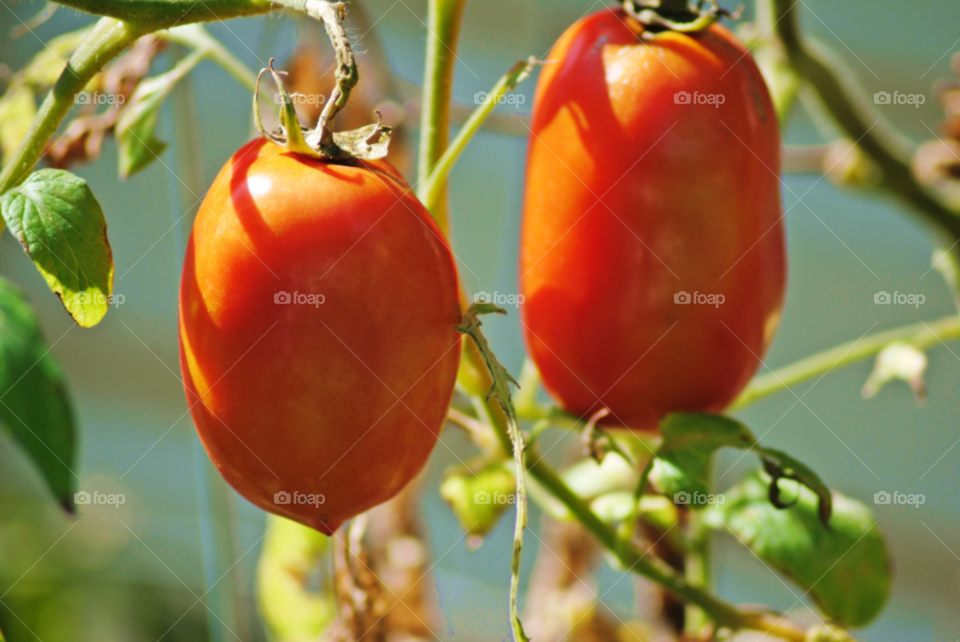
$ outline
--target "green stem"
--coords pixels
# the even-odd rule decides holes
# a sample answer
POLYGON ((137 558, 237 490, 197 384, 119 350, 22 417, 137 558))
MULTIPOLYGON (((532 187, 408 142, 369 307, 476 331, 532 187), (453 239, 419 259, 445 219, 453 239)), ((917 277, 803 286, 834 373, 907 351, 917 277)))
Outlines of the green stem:
MULTIPOLYGON (((710 541, 709 532, 703 522, 701 510, 690 510, 687 514, 687 540, 690 546, 684 554, 684 578, 692 585, 706 590, 710 588, 709 566, 710 560, 710 541)), ((701 636, 708 623, 705 613, 699 608, 689 604, 685 610, 685 632, 691 637, 697 638, 701 636)), ((712 486, 713 457, 711 461, 707 478, 712 486)))
MULTIPOLYGON (((466 0, 429 0, 429 11, 426 62, 422 106, 420 141, 418 164, 418 182, 423 181, 446 150, 449 142, 450 114, 454 70, 461 19, 466 0)), ((446 198, 446 181, 442 181, 437 205, 429 211, 445 236, 449 237, 449 219, 446 198)), ((418 191, 418 198, 424 199, 423 186, 418 191)))
MULTIPOLYGON (((742 612, 735 606, 717 598, 701 588, 691 584, 663 561, 654 555, 641 553, 629 539, 622 539, 614 528, 604 523, 582 499, 574 493, 562 478, 540 455, 536 446, 528 444, 525 454, 525 466, 530 475, 567 508, 570 513, 589 530, 608 551, 615 556, 622 568, 642 576, 662 586, 687 602, 701 608, 718 627, 728 627, 734 630, 743 629, 760 630, 794 642, 803 642, 804 633, 785 625, 774 626, 763 617, 742 612)), ((495 401, 483 398, 481 402, 485 408, 501 444, 508 455, 513 453, 512 442, 502 413, 494 412, 495 401)))
POLYGON ((216 22, 238 17, 267 13, 277 8, 279 4, 290 5, 282 0, 274 2, 267 0, 74 0, 55 0, 59 4, 92 14, 109 17, 143 25, 151 25, 147 32, 168 28, 173 26, 201 22, 216 22))
POLYGON ((801 83, 797 73, 789 63, 784 50, 775 33, 772 8, 769 2, 756 2, 755 8, 756 14, 753 27, 755 39, 751 42, 744 42, 745 46, 751 47, 754 58, 763 75, 771 95, 781 129, 785 129, 787 121, 798 96, 801 83))
POLYGON ((575 494, 557 473, 530 447, 527 454, 527 468, 531 475, 567 508, 597 539, 609 552, 613 554, 624 569, 650 579, 689 603, 698 606, 720 627, 727 627, 734 630, 749 629, 760 631, 794 642, 804 642, 804 632, 784 624, 774 624, 762 616, 742 612, 736 607, 691 584, 663 561, 653 555, 641 553, 632 543, 620 541, 614 529, 603 522, 580 497, 575 494))
POLYGON ((638 520, 640 516, 640 506, 656 456, 652 455, 643 466, 641 474, 634 492, 632 510, 620 525, 618 532, 618 537, 624 546, 632 544, 638 520))
POLYGON ((914 324, 882 332, 842 344, 766 374, 755 377, 747 387, 726 411, 731 412, 742 408, 764 397, 789 388, 793 385, 844 366, 875 355, 892 342, 904 342, 924 351, 943 341, 960 338, 960 316, 950 316, 926 323, 914 324))
POLYGON ((910 165, 910 153, 901 136, 878 117, 868 117, 870 110, 860 91, 855 89, 858 85, 849 73, 841 70, 837 62, 806 42, 800 33, 798 7, 802 4, 796 0, 772 0, 777 34, 784 46, 791 65, 812 86, 827 109, 848 138, 857 143, 882 171, 883 180, 879 187, 915 209, 938 228, 956 240, 960 240, 960 213, 954 211, 925 189, 914 177, 910 165))
POLYGON ((439 211, 444 205, 448 175, 475 133, 480 129, 487 117, 495 108, 500 98, 513 89, 529 75, 537 61, 532 57, 527 60, 518 62, 501 78, 488 95, 487 100, 472 113, 444 154, 421 181, 418 191, 421 200, 430 212, 439 211))
MULTIPOLYGON (((313 15, 309 10, 320 0, 278 0, 272 3, 261 0, 210 0, 198 3, 193 0, 63 0, 60 4, 91 13, 107 16, 99 20, 73 55, 41 106, 27 134, 0 174, 0 195, 22 182, 40 159, 48 142, 73 106, 75 94, 79 93, 105 65, 138 38, 149 33, 179 25, 259 14, 284 6, 313 15)), ((247 86, 251 83, 247 70, 220 45, 211 38, 205 45, 207 54, 247 86)))
MULTIPOLYGON (((922 350, 927 350, 942 342, 960 338, 960 316, 952 315, 935 320, 892 329, 841 344, 763 375, 756 376, 733 403, 726 410, 727 414, 739 410, 761 399, 828 372, 876 355, 892 342, 903 342, 922 350)), ((517 405, 518 417, 523 420, 534 421, 548 420, 552 426, 567 429, 576 429, 581 427, 584 421, 554 406, 542 404, 517 405)))
POLYGON ((135 40, 149 31, 132 23, 123 22, 110 18, 102 18, 91 30, 84 41, 70 59, 53 87, 44 100, 28 132, 17 151, 10 159, 0 174, 0 195, 18 185, 32 170, 43 154, 47 143, 75 102, 75 97, 105 65, 135 40))
POLYGON ((256 87, 257 75, 231 53, 201 25, 187 25, 174 28, 160 35, 165 39, 203 52, 204 57, 208 58, 219 65, 252 93, 256 87))

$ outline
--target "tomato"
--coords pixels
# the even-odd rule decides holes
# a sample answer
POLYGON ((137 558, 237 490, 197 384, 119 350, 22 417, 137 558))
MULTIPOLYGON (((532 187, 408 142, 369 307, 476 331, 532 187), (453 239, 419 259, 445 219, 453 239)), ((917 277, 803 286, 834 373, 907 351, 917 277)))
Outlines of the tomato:
POLYGON ((524 303, 521 314, 525 343, 545 386, 562 407, 582 417, 608 407, 610 423, 651 431, 665 413, 676 411, 721 411, 734 399, 755 372, 774 335, 782 309, 786 276, 785 243, 780 192, 780 138, 774 108, 756 63, 728 31, 716 24, 696 36, 664 31, 647 40, 639 38, 643 27, 618 8, 594 13, 571 26, 549 54, 536 90, 528 155, 519 272, 524 303))
POLYGON ((201 204, 187 249, 180 291, 180 355, 188 403, 204 447, 222 475, 240 494, 259 507, 329 534, 346 520, 394 496, 421 470, 438 438, 453 391, 460 353, 458 282, 453 256, 434 222, 399 173, 385 161, 334 164, 290 154, 281 147, 260 138, 241 148, 221 171, 201 204))

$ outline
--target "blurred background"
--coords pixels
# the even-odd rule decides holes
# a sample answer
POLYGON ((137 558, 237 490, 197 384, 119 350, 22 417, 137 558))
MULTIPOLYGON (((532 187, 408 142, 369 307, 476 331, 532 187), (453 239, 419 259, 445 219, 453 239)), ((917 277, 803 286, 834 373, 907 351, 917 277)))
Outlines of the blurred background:
MULTIPOLYGON (((217 579, 240 590, 235 636, 244 642, 264 639, 253 589, 266 517, 239 497, 209 493, 209 464, 195 435, 178 377, 177 292, 190 208, 235 149, 252 136, 249 91, 211 62, 203 62, 163 112, 159 138, 172 143, 159 161, 128 180, 118 180, 115 142, 108 138, 99 161, 73 169, 90 183, 106 214, 116 267, 114 291, 125 298, 95 329, 78 329, 9 233, 0 238, 0 272, 19 285, 38 312, 53 353, 66 372, 78 420, 80 489, 125 495, 123 506, 81 506, 75 521, 55 507, 35 470, 4 431, 0 433, 0 626, 9 640, 74 641, 202 640, 207 638, 234 639, 198 600, 217 579), (224 510, 236 521, 238 538, 225 549, 211 517, 224 510), (174 137, 174 123, 192 123, 189 147, 174 137)), ((868 360, 795 389, 764 400, 738 415, 766 444, 789 452, 818 471, 828 485, 873 507, 895 560, 895 583, 889 606, 862 634, 869 641, 958 640, 960 631, 960 394, 960 344, 933 348, 928 373, 929 398, 921 405, 904 383, 888 386, 875 399, 863 400, 860 391, 872 365, 868 360), (925 494, 923 506, 873 506, 878 491, 925 494)), ((784 192, 790 261, 789 287, 784 320, 767 362, 773 368, 866 333, 951 314, 954 301, 937 273, 929 270, 934 241, 909 210, 889 200, 842 191, 815 175, 786 175, 784 192), (874 305, 873 294, 879 291, 924 294, 920 307, 874 305)), ((917 143, 932 138, 944 114, 933 86, 951 76, 950 57, 959 47, 960 4, 947 0, 925 0, 907 5, 893 0, 803 1, 803 30, 834 50, 870 95, 879 91, 925 94, 924 105, 884 105, 881 114, 917 143)), ((516 292, 517 248, 526 142, 514 120, 502 117, 473 141, 451 176, 452 241, 465 291, 516 292)), ((421 502, 433 555, 432 579, 442 611, 439 637, 470 641, 508 639, 506 611, 512 519, 509 515, 478 551, 468 552, 457 522, 437 492, 441 470, 473 451, 460 432, 446 429, 431 461, 421 502)), ((584 0, 472 0, 466 7, 454 94, 455 101, 472 109, 476 91, 488 90, 517 59, 546 55, 555 39, 576 19, 611 2, 584 0)), ((410 145, 416 136, 416 89, 422 82, 426 27, 426 0, 363 0, 371 31, 351 25, 361 65, 381 46, 402 98, 393 117, 406 113, 410 145)), ((714 561, 719 595, 728 600, 798 610, 799 590, 785 584, 730 537, 717 537, 714 561)), ((297 43, 298 21, 276 12, 264 17, 209 24, 209 30, 254 72, 275 56, 283 67, 297 43)), ((9 32, 41 10, 44 3, 0 0, 0 62, 16 71, 52 37, 93 22, 92 17, 64 8, 35 30, 13 39, 9 32)), ((784 130, 787 145, 806 145, 834 139, 837 134, 813 102, 805 101, 784 130)), ((518 373, 524 356, 516 314, 484 324, 493 346, 512 373, 518 373)), ((597 591, 615 614, 627 621, 638 589, 633 581, 604 565, 597 591)), ((721 491, 757 464, 754 458, 724 451, 717 466, 721 491)), ((539 548, 540 512, 534 507, 524 560, 525 583, 539 548)), ((518 88, 524 104, 498 106, 498 115, 525 116, 531 108, 535 77, 518 88)), ((156 72, 171 67, 169 51, 154 60, 156 72)))

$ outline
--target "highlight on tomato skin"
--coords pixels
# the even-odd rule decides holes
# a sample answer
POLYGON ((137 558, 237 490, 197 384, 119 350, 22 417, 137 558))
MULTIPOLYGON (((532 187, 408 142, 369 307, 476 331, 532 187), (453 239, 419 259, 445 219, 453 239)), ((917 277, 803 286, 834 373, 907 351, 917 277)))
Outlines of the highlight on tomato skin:
POLYGON ((203 444, 222 475, 240 494, 261 508, 330 534, 344 521, 394 496, 421 470, 436 443, 452 396, 460 354, 458 280, 453 257, 438 228, 397 171, 384 160, 337 164, 298 156, 260 138, 242 147, 222 169, 199 210, 186 253, 180 293, 180 353, 188 403, 203 444))
POLYGON ((521 326, 528 353, 539 368, 545 388, 563 408, 582 417, 609 407, 611 424, 652 431, 663 414, 675 411, 722 411, 748 383, 772 341, 781 313, 786 281, 786 251, 780 191, 780 134, 768 90, 751 56, 728 30, 716 23, 701 34, 659 33, 649 40, 641 36, 643 27, 616 7, 589 15, 567 29, 548 56, 536 90, 528 155, 519 270, 523 305, 521 326))

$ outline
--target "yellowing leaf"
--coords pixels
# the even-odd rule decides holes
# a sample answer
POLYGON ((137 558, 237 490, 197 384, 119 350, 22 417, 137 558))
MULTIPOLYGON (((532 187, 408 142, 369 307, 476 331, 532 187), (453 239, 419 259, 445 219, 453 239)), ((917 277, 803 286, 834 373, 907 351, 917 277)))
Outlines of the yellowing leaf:
POLYGON ((0 210, 8 226, 75 321, 84 328, 96 325, 105 315, 112 290, 113 270, 112 252, 106 235, 106 223, 101 207, 86 182, 67 170, 45 169, 33 173, 21 184, 0 197, 0 210))
POLYGON ((30 88, 20 83, 15 83, 9 88, 0 101, 0 150, 2 154, 4 165, 15 152, 26 135, 37 112, 34 94, 30 88))

